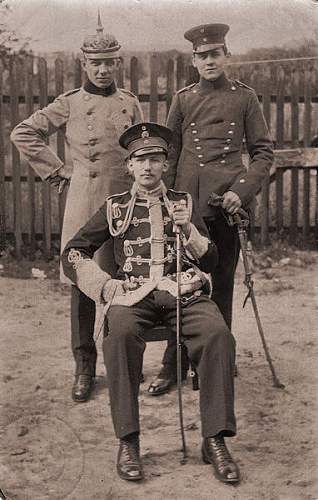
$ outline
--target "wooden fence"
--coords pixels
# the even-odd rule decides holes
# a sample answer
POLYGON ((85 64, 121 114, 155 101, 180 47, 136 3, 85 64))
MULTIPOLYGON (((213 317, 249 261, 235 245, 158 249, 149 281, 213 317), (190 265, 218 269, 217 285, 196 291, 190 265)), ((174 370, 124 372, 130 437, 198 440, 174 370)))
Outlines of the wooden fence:
MULTIPOLYGON (((20 158, 16 149, 9 141, 10 132, 16 124, 37 109, 46 105, 62 92, 81 85, 83 75, 79 59, 74 59, 71 64, 57 59, 50 64, 43 58, 13 56, 0 63, 0 250, 5 248, 9 241, 13 241, 17 258, 21 258, 25 245, 32 260, 39 245, 48 259, 58 244, 63 217, 65 197, 60 197, 52 190, 47 182, 42 182, 20 158)), ((318 133, 318 61, 314 58, 300 61, 289 61, 228 65, 229 76, 245 82, 257 91, 276 149, 308 148, 318 133)), ((260 234, 261 245, 269 244, 271 235, 274 231, 280 238, 288 231, 290 243, 306 247, 317 234, 317 184, 318 156, 312 152, 310 162, 305 165, 296 161, 284 163, 279 153, 279 167, 274 166, 260 193, 252 224, 252 235, 260 234)), ((132 57, 126 65, 126 71, 121 70, 118 75, 118 86, 129 89, 139 97, 147 119, 164 123, 174 92, 198 77, 186 58, 181 55, 167 60, 163 72, 161 55, 153 54, 148 57, 146 72, 144 62, 132 57)), ((55 137, 50 138, 50 143, 62 160, 68 162, 68 153, 65 148, 63 132, 59 131, 55 137)))

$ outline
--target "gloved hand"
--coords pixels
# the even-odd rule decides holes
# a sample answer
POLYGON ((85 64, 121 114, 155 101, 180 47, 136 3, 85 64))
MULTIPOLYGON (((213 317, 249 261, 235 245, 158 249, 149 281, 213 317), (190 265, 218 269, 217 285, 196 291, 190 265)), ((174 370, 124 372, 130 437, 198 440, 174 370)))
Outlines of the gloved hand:
POLYGON ((232 215, 236 213, 242 205, 242 203, 238 195, 232 191, 228 191, 224 193, 223 198, 222 208, 232 215))
POLYGON ((124 295, 126 291, 124 284, 124 281, 119 280, 115 279, 110 279, 105 283, 103 287, 102 294, 103 299, 106 303, 110 301, 116 296, 120 295, 124 295))
POLYGON ((59 195, 60 194, 64 191, 64 190, 66 186, 69 182, 71 177, 64 166, 63 166, 57 170, 53 175, 48 178, 49 181, 52 186, 57 189, 59 195))

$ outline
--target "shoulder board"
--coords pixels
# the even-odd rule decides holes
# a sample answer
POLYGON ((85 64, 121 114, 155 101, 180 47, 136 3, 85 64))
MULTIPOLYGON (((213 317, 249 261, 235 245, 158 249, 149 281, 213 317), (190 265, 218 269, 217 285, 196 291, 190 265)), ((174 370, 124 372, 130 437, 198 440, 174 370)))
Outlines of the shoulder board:
POLYGON ((238 80, 234 80, 235 83, 240 87, 245 88, 249 90, 253 91, 255 90, 251 87, 250 87, 244 83, 238 80))
POLYGON ((176 195, 183 196, 188 194, 188 192, 184 191, 178 191, 170 188, 170 189, 167 190, 167 192, 169 192, 174 195, 176 195))
POLYGON ((106 201, 115 200, 113 199, 119 198, 130 193, 130 191, 128 190, 121 193, 119 193, 112 195, 108 196, 106 199, 106 201))
POLYGON ((179 94, 189 90, 193 88, 196 84, 197 83, 192 83, 194 84, 191 84, 177 91, 177 94, 179 94))
POLYGON ((77 89, 73 89, 68 91, 61 95, 65 96, 69 96, 80 91, 82 89, 80 88, 75 88, 77 89))
POLYGON ((119 88, 118 90, 123 93, 126 94, 127 94, 132 97, 135 98, 137 97, 130 91, 126 89, 119 88))

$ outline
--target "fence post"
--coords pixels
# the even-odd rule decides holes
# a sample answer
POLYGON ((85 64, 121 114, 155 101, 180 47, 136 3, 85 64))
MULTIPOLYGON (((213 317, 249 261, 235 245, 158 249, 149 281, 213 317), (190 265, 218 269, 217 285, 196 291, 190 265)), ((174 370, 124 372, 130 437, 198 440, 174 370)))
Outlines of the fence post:
MULTIPOLYGON (((64 72, 63 61, 59 58, 55 60, 55 92, 57 96, 64 92, 64 72)), ((67 188, 64 189, 62 194, 58 195, 59 215, 59 236, 61 236, 63 223, 64 214, 66 199, 67 192, 67 188)), ((63 131, 59 129, 57 132, 57 154, 63 163, 65 163, 65 146, 64 135, 63 131)))
POLYGON ((157 122, 158 112, 158 55, 155 53, 151 55, 150 64, 150 117, 150 121, 157 122))
POLYGON ((81 87, 82 83, 82 67, 81 60, 78 58, 77 57, 74 61, 74 87, 77 88, 81 87))
POLYGON ((167 65, 167 74, 166 95, 167 95, 166 102, 166 115, 167 117, 171 104, 172 98, 174 91, 174 61, 171 59, 169 59, 167 65))
POLYGON ((184 59, 182 55, 180 55, 177 57, 176 68, 176 90, 177 90, 181 89, 184 85, 185 80, 184 69, 184 59))
POLYGON ((6 209, 5 170, 5 164, 4 141, 4 124, 3 101, 3 64, 0 59, 0 254, 5 251, 6 247, 6 209))
POLYGON ((139 93, 139 80, 138 65, 138 61, 137 57, 133 56, 130 61, 130 88, 132 93, 138 97, 139 93))
MULTIPOLYGON (((15 244, 16 256, 17 260, 21 260, 22 256, 22 213, 21 190, 21 170, 20 157, 18 152, 14 145, 12 145, 12 169, 14 214, 14 224, 15 244)), ((10 102, 11 108, 11 128, 13 128, 19 123, 19 111, 18 98, 19 94, 17 80, 17 56, 10 56, 9 60, 10 76, 11 98, 10 102)))
MULTIPOLYGON (((311 144, 311 120, 312 106, 311 102, 312 96, 312 67, 310 68, 306 65, 304 72, 304 147, 309 147, 311 144)), ((302 231, 303 247, 307 246, 309 240, 310 230, 310 168, 304 168, 303 173, 303 222, 302 231)))
MULTIPOLYGON (((284 145, 284 111, 285 89, 285 72, 283 67, 277 67, 277 89, 276 112, 276 144, 278 149, 282 149, 284 145)), ((276 168, 276 230, 278 238, 282 237, 284 219, 283 208, 283 184, 284 168, 276 168)))
MULTIPOLYGON (((27 175, 28 179, 28 191, 29 235, 29 257, 31 261, 35 259, 36 244, 35 229, 35 216, 36 212, 35 203, 35 174, 33 169, 28 165, 27 175)), ((34 112, 33 87, 33 56, 29 55, 26 59, 26 111, 28 117, 34 112)))
MULTIPOLYGON (((51 196, 50 185, 48 181, 42 181, 42 193, 43 215, 43 221, 44 255, 47 261, 51 256, 51 196)), ((40 58, 39 63, 39 104, 41 109, 46 106, 48 102, 48 86, 47 69, 47 65, 46 61, 42 58, 40 58)))

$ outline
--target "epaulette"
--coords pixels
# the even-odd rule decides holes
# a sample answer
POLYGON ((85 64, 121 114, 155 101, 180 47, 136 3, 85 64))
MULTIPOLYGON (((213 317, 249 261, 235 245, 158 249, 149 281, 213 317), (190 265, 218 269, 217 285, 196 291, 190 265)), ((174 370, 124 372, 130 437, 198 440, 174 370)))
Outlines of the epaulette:
POLYGON ((126 94, 127 94, 132 97, 136 99, 136 98, 135 94, 134 94, 130 91, 126 89, 119 88, 118 90, 123 93, 126 94))
POLYGON ((130 191, 128 190, 126 191, 125 191, 121 193, 114 194, 107 197, 106 200, 107 201, 115 199, 119 197, 121 197, 130 193, 130 191))
POLYGON ((182 93, 193 88, 196 84, 197 83, 193 83, 177 91, 177 94, 182 93))
POLYGON ((245 88, 249 90, 253 91, 255 90, 251 87, 250 87, 244 83, 240 81, 235 79, 234 82, 239 86, 243 88, 245 88))
POLYGON ((68 96, 78 92, 82 89, 80 88, 75 88, 77 89, 73 89, 68 91, 63 94, 63 96, 68 96))

